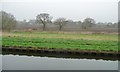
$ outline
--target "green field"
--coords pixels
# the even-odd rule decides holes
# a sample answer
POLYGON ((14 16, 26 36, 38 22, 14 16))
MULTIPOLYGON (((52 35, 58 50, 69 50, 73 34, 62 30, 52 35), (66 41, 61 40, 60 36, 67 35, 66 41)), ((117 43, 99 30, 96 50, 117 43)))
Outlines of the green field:
POLYGON ((31 47, 35 49, 42 48, 48 48, 46 49, 52 48, 63 49, 67 49, 76 50, 74 49, 81 50, 87 50, 108 51, 118 51, 118 35, 112 34, 84 34, 70 33, 58 32, 60 33, 54 32, 16 32, 12 33, 3 33, 2 40, 2 46, 7 46, 14 47, 12 46, 20 47, 20 46, 22 47, 29 48, 31 47))

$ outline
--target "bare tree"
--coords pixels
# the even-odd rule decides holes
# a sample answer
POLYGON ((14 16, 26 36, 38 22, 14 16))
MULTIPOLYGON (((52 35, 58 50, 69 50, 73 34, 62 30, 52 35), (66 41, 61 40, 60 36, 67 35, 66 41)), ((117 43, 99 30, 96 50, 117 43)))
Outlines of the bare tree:
POLYGON ((2 26, 2 30, 5 31, 9 31, 9 32, 14 29, 16 25, 16 21, 15 17, 11 14, 7 13, 3 11, 0 11, 0 19, 1 17, 0 21, 3 21, 1 22, 0 23, 3 23, 1 24, 2 26))
POLYGON ((45 30, 46 26, 47 23, 50 22, 51 22, 52 18, 48 13, 40 13, 42 14, 38 14, 36 17, 36 20, 40 25, 42 22, 43 26, 43 32, 45 30))
POLYGON ((57 19, 56 19, 54 23, 58 25, 59 25, 59 30, 60 32, 62 28, 67 22, 68 21, 64 18, 59 18, 57 19))
POLYGON ((87 18, 83 21, 82 26, 82 28, 85 29, 91 28, 94 24, 95 26, 95 20, 91 18, 87 18))
MULTIPOLYGON (((119 30, 120 32, 120 19, 118 22, 118 31, 120 34, 119 30)), ((119 1, 119 3, 120 3, 120 2, 119 1)))
POLYGON ((112 22, 108 22, 110 23, 106 23, 108 24, 106 25, 108 28, 112 26, 112 22))

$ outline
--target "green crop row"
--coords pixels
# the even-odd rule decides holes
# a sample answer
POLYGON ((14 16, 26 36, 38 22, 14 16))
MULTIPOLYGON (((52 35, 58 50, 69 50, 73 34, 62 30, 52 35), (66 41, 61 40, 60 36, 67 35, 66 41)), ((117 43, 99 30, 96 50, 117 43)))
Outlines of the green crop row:
POLYGON ((26 37, 8 37, 6 36, 2 38, 2 46, 19 46, 26 47, 39 48, 43 48, 41 47, 48 48, 56 48, 60 49, 58 48, 62 49, 60 48, 64 49, 68 49, 67 48, 71 49, 75 50, 73 49, 86 50, 92 50, 107 51, 117 51, 118 49, 118 43, 117 41, 113 41, 99 40, 90 40, 80 39, 74 40, 76 39, 71 39, 55 38, 44 38, 30 37, 32 38, 28 37, 30 38, 26 37))

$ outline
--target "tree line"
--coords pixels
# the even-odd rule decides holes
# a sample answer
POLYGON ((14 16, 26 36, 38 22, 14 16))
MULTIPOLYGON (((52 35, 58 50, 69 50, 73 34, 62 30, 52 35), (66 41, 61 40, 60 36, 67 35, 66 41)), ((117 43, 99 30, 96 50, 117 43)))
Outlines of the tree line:
MULTIPOLYGON (((52 22, 53 17, 51 16, 49 15, 51 14, 45 13, 41 13, 37 15, 36 16, 35 22, 39 24, 42 24, 42 30, 45 31, 46 29, 46 24, 51 24, 51 23, 59 26, 59 31, 61 31, 64 25, 68 23, 68 22, 72 22, 72 20, 67 20, 67 19, 62 17, 57 19, 53 21, 52 22)), ((4 11, 0 11, 0 19, 1 23, 0 21, 2 28, 2 30, 5 31, 9 31, 14 30, 14 29, 16 26, 17 21, 14 16, 14 15, 11 14, 4 11)), ((96 25, 96 23, 94 19, 90 18, 86 18, 86 20, 85 18, 83 22, 79 21, 82 25, 82 29, 89 29, 94 26, 96 25)), ((111 23, 106 24, 109 26, 113 24, 111 23)))

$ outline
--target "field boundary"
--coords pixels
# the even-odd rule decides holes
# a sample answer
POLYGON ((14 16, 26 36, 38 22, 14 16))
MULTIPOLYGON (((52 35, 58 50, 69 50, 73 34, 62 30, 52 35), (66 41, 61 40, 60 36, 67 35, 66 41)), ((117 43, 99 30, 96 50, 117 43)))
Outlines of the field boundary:
POLYGON ((120 53, 119 52, 107 51, 94 51, 80 50, 76 50, 62 49, 56 49, 52 48, 50 49, 44 48, 38 49, 30 48, 26 48, 12 47, 2 47, 2 51, 5 52, 6 51, 11 52, 15 52, 28 53, 42 53, 49 54, 47 53, 56 54, 64 54, 75 55, 79 55, 92 56, 96 56, 109 57, 114 57, 112 58, 117 57, 119 58, 120 57, 120 53))

